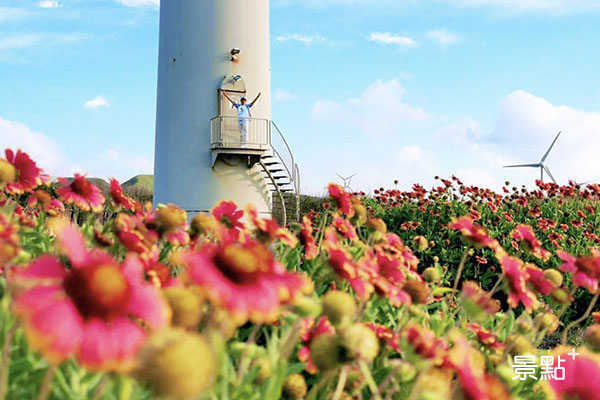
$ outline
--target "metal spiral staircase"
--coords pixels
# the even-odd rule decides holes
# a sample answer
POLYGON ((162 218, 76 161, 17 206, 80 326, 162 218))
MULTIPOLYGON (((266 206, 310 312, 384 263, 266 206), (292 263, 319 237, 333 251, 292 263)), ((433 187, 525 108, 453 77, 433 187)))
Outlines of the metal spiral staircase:
POLYGON ((219 157, 227 157, 231 156, 247 158, 248 167, 261 183, 265 191, 270 193, 272 215, 283 226, 292 219, 299 221, 300 180, 299 168, 287 141, 275 123, 267 119, 248 118, 248 133, 246 142, 242 144, 239 125, 239 117, 223 116, 216 116, 211 121, 211 148, 213 165, 219 157))

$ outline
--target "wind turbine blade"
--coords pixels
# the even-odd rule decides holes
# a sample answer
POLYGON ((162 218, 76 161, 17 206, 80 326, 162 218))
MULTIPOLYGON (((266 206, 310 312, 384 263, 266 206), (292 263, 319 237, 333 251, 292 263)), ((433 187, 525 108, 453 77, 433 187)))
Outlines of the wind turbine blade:
POLYGON ((561 135, 562 131, 559 131, 559 132, 553 141, 551 145, 548 149, 546 153, 544 155, 541 160, 542 164, 545 161, 549 154, 556 142, 560 135, 561 135))
POLYGON ((526 167, 530 167, 535 168, 540 167, 540 164, 538 163, 534 164, 528 164, 512 165, 502 166, 505 168, 515 168, 526 167))
POLYGON ((542 168, 543 168, 550 177, 555 184, 557 184, 556 180, 555 180, 550 171, 548 167, 544 165, 542 168))

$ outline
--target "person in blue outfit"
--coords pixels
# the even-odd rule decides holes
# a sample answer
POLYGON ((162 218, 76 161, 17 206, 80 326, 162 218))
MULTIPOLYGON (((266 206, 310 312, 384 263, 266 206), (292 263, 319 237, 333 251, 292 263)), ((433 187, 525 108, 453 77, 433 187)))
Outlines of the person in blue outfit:
POLYGON ((261 96, 261 92, 259 92, 255 99, 249 104, 245 96, 241 97, 239 103, 235 101, 224 91, 222 91, 223 94, 231 103, 237 110, 238 114, 238 120, 240 129, 241 143, 241 147, 246 147, 246 145, 251 114, 250 110, 261 96))

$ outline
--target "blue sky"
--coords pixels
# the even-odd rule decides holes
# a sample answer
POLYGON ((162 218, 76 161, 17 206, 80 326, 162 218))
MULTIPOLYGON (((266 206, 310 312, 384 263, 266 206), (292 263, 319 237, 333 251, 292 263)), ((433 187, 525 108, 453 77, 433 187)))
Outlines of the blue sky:
MULTIPOLYGON (((392 185, 396 178, 405 189, 415 182, 431 184, 433 176, 456 174, 468 183, 497 187, 507 179, 516 184, 532 182, 537 171, 503 170, 503 163, 537 162, 559 129, 565 131, 547 162, 558 181, 600 179, 600 46, 600 0, 273 0, 271 5, 273 118, 285 133, 301 166, 304 192, 320 193, 328 181, 339 181, 335 174, 356 174, 352 188, 367 190, 392 185)), ((32 154, 48 171, 56 175, 85 171, 91 176, 115 176, 122 180, 139 173, 151 173, 153 160, 158 32, 158 0, 0 0, 0 146, 20 147, 32 154)))

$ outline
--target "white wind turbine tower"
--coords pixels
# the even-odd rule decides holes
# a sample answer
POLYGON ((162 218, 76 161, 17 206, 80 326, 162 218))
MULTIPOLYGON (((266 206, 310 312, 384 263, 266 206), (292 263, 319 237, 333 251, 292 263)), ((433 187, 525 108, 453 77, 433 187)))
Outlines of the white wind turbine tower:
POLYGON ((546 152, 538 163, 533 164, 529 164, 509 165, 503 167, 506 168, 540 168, 541 180, 543 183, 544 179, 544 170, 556 185, 557 183, 550 171, 548 167, 546 166, 545 161, 556 142, 562 132, 560 130, 559 132, 546 152))

